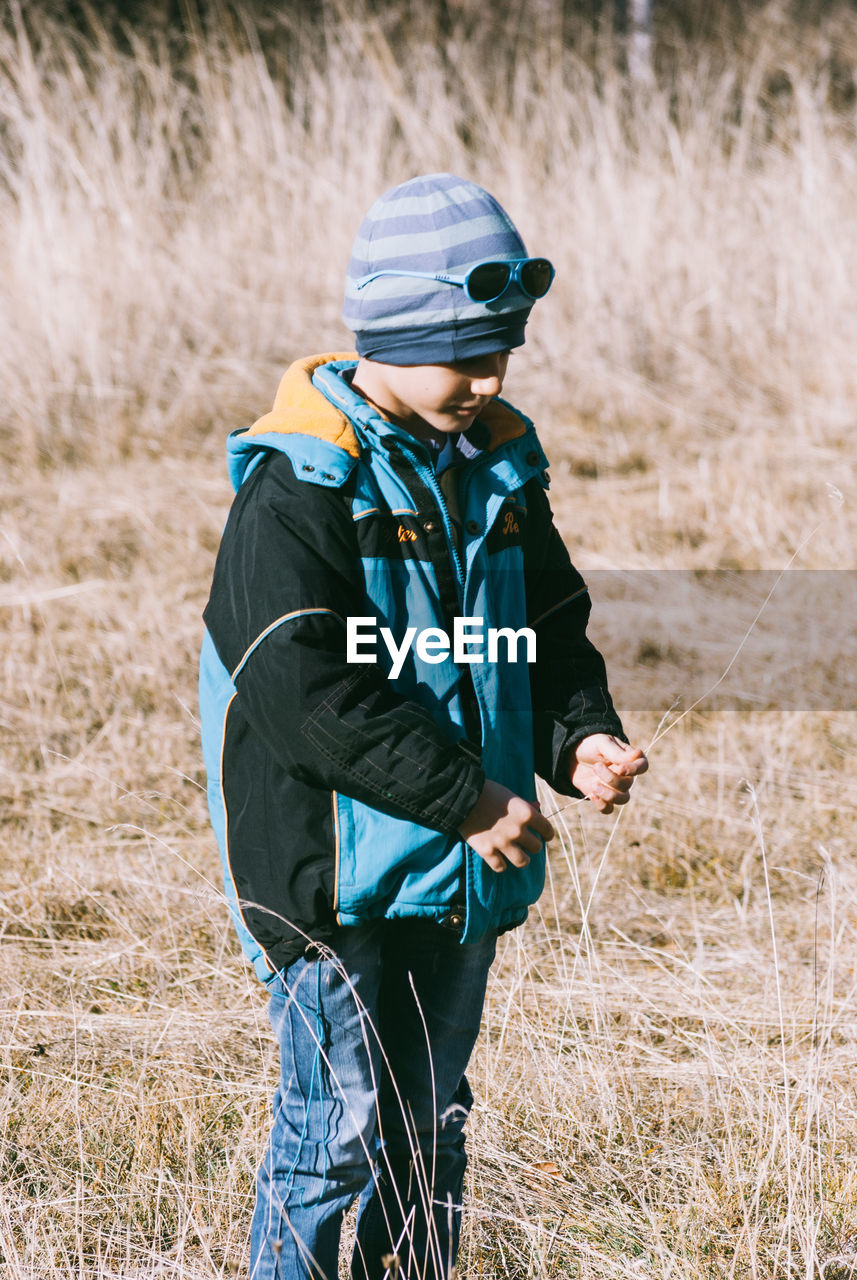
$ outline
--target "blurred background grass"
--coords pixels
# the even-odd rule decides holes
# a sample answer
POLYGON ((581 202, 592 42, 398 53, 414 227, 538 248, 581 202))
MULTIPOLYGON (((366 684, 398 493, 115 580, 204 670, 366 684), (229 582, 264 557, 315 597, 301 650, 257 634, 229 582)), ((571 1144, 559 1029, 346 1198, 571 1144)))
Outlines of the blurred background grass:
POLYGON ((555 257, 560 276, 549 306, 535 310, 526 371, 558 426, 583 434, 593 421, 625 455, 658 428, 719 437, 765 430, 812 447, 843 442, 854 394, 855 155, 853 149, 855 32, 851 6, 825 7, 809 22, 806 8, 708 6, 701 34, 681 9, 656 7, 655 77, 628 81, 614 23, 587 23, 575 8, 547 0, 484 7, 472 2, 370 4, 334 0, 322 6, 181 8, 182 22, 133 20, 81 7, 74 25, 48 4, 10 10, 0 48, 2 126, 0 262, 6 284, 0 347, 4 445, 11 458, 118 457, 138 448, 171 446, 258 406, 262 388, 295 353, 348 344, 339 319, 342 273, 360 214, 382 188, 413 173, 451 168, 483 182, 513 209, 532 248, 555 257))

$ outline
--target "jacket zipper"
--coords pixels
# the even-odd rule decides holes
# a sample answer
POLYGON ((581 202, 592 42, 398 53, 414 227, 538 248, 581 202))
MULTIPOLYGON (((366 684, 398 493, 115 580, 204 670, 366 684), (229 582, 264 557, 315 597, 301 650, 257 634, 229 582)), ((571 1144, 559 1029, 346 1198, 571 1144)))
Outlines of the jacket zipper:
POLYGON ((445 500, 435 473, 429 468, 425 468, 416 455, 403 446, 402 452, 410 461, 417 476, 432 494, 443 524, 448 550, 454 567, 459 588, 459 602, 463 607, 463 591, 465 576, 462 563, 455 545, 451 523, 445 500))
MULTIPOLYGON (((402 447, 401 452, 409 461, 417 477, 434 498, 436 508, 442 522, 447 548, 455 573, 459 606, 463 610, 464 602, 465 575, 462 562, 455 545, 451 523, 444 496, 435 473, 431 468, 426 468, 419 458, 406 447, 402 447)), ((463 838, 464 854, 459 879, 459 902, 452 904, 446 916, 441 919, 440 924, 461 936, 465 932, 467 919, 467 886, 470 858, 474 855, 463 838)), ((472 671, 467 672, 472 686, 476 713, 481 722, 480 704, 472 671)), ((475 752, 465 751, 472 758, 475 752)))

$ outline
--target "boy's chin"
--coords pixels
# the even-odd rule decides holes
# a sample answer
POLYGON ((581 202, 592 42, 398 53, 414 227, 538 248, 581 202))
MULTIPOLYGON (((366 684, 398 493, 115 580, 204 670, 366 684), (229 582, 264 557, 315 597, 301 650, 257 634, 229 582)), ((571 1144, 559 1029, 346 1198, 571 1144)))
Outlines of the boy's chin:
POLYGON ((432 425, 438 430, 448 433, 456 433, 466 429, 471 425, 478 415, 476 410, 468 410, 468 412, 452 411, 438 417, 432 425))

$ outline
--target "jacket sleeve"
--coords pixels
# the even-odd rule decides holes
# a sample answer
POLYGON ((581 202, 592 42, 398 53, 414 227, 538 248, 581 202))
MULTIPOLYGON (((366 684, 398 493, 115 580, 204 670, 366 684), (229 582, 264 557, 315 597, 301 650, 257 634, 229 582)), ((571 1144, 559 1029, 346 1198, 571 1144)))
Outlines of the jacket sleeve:
POLYGON ((538 481, 531 481, 526 488, 527 520, 524 550, 524 563, 528 624, 536 632, 536 660, 531 669, 536 770, 558 793, 576 796, 580 794, 570 783, 567 766, 569 753, 582 739, 594 733, 608 733, 627 740, 609 694, 604 660, 586 634, 591 605, 585 582, 571 562, 568 552, 555 526, 546 492, 538 481))
POLYGON ((484 773, 463 744, 452 741, 423 706, 396 693, 380 664, 349 665, 346 659, 346 618, 367 613, 350 508, 341 491, 297 480, 287 456, 276 453, 256 467, 237 494, 222 540, 204 620, 222 661, 231 674, 237 698, 247 722, 281 766, 312 785, 341 792, 385 812, 452 834, 473 806, 484 783, 484 773))

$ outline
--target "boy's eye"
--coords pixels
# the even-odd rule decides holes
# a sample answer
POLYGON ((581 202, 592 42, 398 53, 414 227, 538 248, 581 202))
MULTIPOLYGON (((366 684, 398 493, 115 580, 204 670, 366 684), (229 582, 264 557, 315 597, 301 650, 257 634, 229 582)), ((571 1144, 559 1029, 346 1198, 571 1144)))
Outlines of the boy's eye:
POLYGON ((498 354, 498 357, 477 357, 456 362, 454 366, 461 373, 473 376, 491 376, 496 373, 498 368, 504 369, 511 352, 506 351, 498 354))

